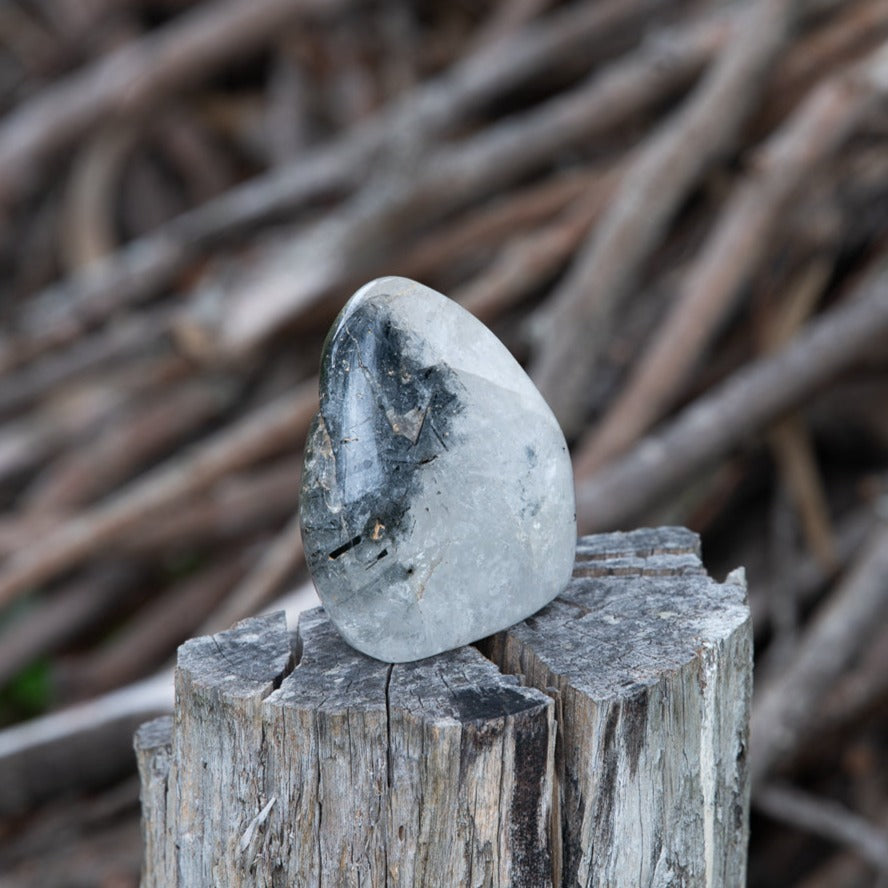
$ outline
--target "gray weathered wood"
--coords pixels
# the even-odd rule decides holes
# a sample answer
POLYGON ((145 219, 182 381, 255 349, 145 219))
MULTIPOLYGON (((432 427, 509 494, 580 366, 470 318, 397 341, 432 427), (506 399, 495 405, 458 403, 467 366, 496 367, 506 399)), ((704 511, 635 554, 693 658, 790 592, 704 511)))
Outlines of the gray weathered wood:
POLYGON ((143 810, 151 812, 152 816, 142 819, 144 852, 142 888, 161 888, 175 883, 175 856, 167 852, 174 846, 169 842, 167 808, 170 764, 172 749, 172 717, 162 716, 144 724, 136 731, 134 743, 141 785, 140 796, 143 810))
POLYGON ((700 563, 697 536, 679 529, 593 536, 580 541, 574 578, 566 591, 550 607, 495 638, 489 653, 504 671, 521 674, 530 685, 545 689, 557 700, 560 751, 556 774, 560 803, 560 880, 562 885, 737 886, 745 884, 748 812, 747 735, 751 688, 751 628, 742 573, 719 585, 707 577, 700 563))
POLYGON ((342 642, 320 608, 301 615, 295 636, 288 635, 282 615, 244 621, 231 631, 189 642, 179 651, 176 712, 170 738, 158 721, 142 728, 136 742, 142 776, 146 847, 143 888, 207 886, 532 886, 627 885, 732 886, 744 884, 748 805, 745 758, 751 671, 751 634, 742 576, 720 585, 705 576, 696 536, 670 528, 580 539, 574 579, 565 594, 536 616, 482 643, 412 664, 390 665, 366 658, 342 642))
POLYGON ((180 648, 176 672, 176 703, 174 712, 173 755, 169 776, 173 798, 171 824, 176 856, 178 883, 183 886, 223 886, 240 884, 245 875, 243 842, 254 820, 265 807, 263 772, 263 704, 291 668, 293 659, 290 638, 282 612, 241 623, 233 630, 191 640, 180 648))

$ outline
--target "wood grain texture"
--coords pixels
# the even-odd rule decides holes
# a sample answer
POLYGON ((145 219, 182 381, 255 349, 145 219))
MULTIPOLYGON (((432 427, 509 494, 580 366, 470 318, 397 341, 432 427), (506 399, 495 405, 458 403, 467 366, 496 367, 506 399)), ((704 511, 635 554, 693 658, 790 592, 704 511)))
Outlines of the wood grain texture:
POLYGON ((751 672, 751 633, 742 575, 717 585, 702 570, 697 537, 680 528, 587 537, 579 541, 574 579, 563 595, 532 618, 479 644, 414 663, 390 665, 368 658, 345 645, 320 608, 302 613, 296 634, 288 635, 282 614, 244 621, 230 631, 188 642, 179 652, 176 713, 170 739, 158 721, 143 727, 136 742, 142 777, 146 862, 142 888, 158 886, 487 886, 730 886, 744 884, 748 813, 748 780, 745 763, 751 672))
POLYGON ((488 654, 507 672, 521 674, 529 685, 547 690, 557 701, 559 739, 556 773, 560 813, 561 885, 732 886, 745 884, 748 808, 747 735, 751 688, 751 629, 742 574, 734 574, 721 586, 704 575, 696 535, 678 528, 582 538, 574 578, 565 593, 543 611, 495 638, 488 654))
POLYGON ((175 884, 175 857, 168 852, 175 846, 169 840, 167 811, 170 763, 172 755, 172 717, 162 716, 143 724, 135 733, 134 744, 141 786, 140 797, 143 811, 152 813, 142 819, 142 829, 144 853, 142 888, 163 888, 167 885, 175 884))

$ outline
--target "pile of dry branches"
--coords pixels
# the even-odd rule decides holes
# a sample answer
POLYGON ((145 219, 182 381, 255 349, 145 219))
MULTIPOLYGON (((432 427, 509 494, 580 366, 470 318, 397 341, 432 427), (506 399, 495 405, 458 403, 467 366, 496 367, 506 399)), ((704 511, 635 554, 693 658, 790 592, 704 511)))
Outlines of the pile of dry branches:
MULTIPOLYGON (((316 366, 325 329, 355 287, 382 273, 412 276, 452 296, 494 328, 529 370, 561 421, 575 454, 579 522, 584 532, 669 521, 699 529, 711 569, 748 565, 758 659, 750 766, 755 810, 750 885, 871 885, 888 878, 888 717, 888 75, 888 5, 882 0, 627 0, 448 3, 393 0, 16 0, 0 7, 0 414, 0 715, 7 722, 123 688, 163 667, 183 638, 254 613, 304 574, 296 514, 303 439, 316 403, 316 366)), ((48 793, 25 788, 2 801, 0 867, 16 871, 19 884, 132 884, 138 834, 118 835, 125 810, 135 824, 132 783, 28 813, 48 793), (57 860, 46 851, 59 820, 73 831, 57 860)), ((102 772, 58 764, 56 746, 0 741, 0 775, 50 768, 54 787, 93 790, 102 772)))

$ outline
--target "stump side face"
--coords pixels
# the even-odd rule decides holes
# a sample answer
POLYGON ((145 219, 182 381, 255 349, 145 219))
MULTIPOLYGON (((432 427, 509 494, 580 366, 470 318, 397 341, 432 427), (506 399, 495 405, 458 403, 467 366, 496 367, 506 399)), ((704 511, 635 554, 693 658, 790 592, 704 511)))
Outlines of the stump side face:
POLYGON ((142 871, 142 888, 161 888, 175 883, 175 856, 170 853, 173 847, 169 833, 167 812, 169 779, 172 751, 172 717, 163 716, 142 725, 135 734, 134 745, 140 779, 140 797, 143 810, 153 812, 152 817, 143 817, 142 826, 144 849, 144 861, 142 871))
POLYGON ((522 675, 531 686, 548 689, 559 699, 561 736, 557 778, 562 792, 561 833, 562 885, 602 886, 624 883, 629 873, 639 885, 730 886, 744 884, 748 825, 748 780, 745 764, 751 685, 751 628, 743 585, 717 584, 708 578, 680 532, 663 539, 655 552, 648 532, 586 538, 572 583, 562 596, 538 614, 496 637, 491 654, 504 671, 522 675), (644 563, 634 576, 624 568, 641 559, 644 563))
POLYGON ((176 676, 176 691, 170 783, 173 814, 170 825, 178 886, 240 885, 248 871, 241 846, 253 816, 262 809, 261 760, 256 757, 262 743, 261 704, 292 666, 291 640, 283 613, 243 621, 230 631, 189 641, 180 648, 176 676))
POLYGON ((393 666, 389 688, 390 722, 390 872, 392 885, 495 885, 540 886, 551 885, 551 854, 548 827, 551 814, 554 743, 554 709, 552 699, 539 691, 519 686, 514 676, 504 676, 474 648, 464 648, 423 662, 393 666))
POLYGON ((320 608, 301 615, 295 644, 279 615, 245 621, 229 632, 187 643, 179 653, 176 713, 168 743, 160 726, 142 729, 136 743, 142 776, 146 847, 143 888, 206 886, 523 886, 636 885, 731 886, 744 883, 748 805, 745 751, 751 672, 751 637, 743 587, 712 583, 701 567, 697 537, 680 528, 583 538, 578 544, 575 577, 565 594, 538 614, 480 646, 460 649, 415 663, 391 665, 367 658, 344 644, 320 608))

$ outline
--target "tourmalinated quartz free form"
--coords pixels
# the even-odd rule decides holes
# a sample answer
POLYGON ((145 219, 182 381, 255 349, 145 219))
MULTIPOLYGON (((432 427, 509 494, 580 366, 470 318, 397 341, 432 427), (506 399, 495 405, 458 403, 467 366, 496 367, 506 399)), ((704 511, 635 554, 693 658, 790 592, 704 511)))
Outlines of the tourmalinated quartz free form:
POLYGON ((570 458, 560 427, 541 395, 502 343, 485 326, 447 297, 405 278, 387 277, 368 283, 351 298, 331 328, 322 357, 319 412, 312 425, 306 449, 301 506, 302 533, 309 570, 328 614, 346 640, 360 651, 390 663, 416 660, 483 638, 536 612, 564 589, 572 572, 576 540, 575 509, 570 458))

